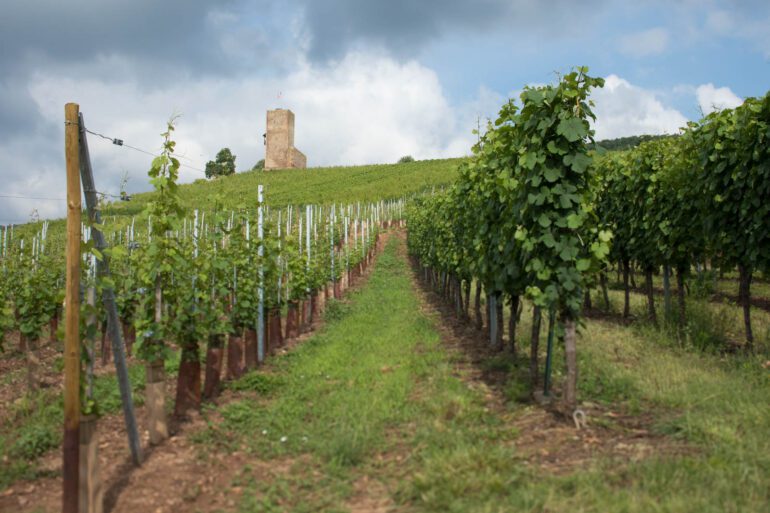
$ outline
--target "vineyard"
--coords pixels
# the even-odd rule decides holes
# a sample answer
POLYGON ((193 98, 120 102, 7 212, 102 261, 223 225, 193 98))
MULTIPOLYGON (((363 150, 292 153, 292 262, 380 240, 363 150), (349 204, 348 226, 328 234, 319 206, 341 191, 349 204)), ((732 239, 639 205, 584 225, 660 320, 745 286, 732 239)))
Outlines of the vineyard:
MULTIPOLYGON (((451 190, 417 200, 408 217, 410 250, 424 268, 425 276, 455 301, 458 311, 468 316, 472 281, 476 283, 476 316, 478 320, 481 289, 486 292, 490 323, 490 344, 501 349, 503 303, 511 304, 510 331, 514 333, 522 296, 533 302, 535 323, 539 323, 544 310, 548 316, 548 370, 554 333, 564 340, 568 377, 564 400, 568 409, 576 408, 575 328, 582 312, 592 308, 591 289, 600 284, 605 309, 609 308, 607 274, 610 263, 622 270, 624 295, 623 320, 630 317, 630 277, 632 265, 643 272, 649 322, 658 325, 653 274, 663 274, 664 324, 686 336, 687 326, 685 280, 694 268, 702 281, 710 265, 711 276, 737 269, 745 335, 741 350, 754 352, 754 337, 751 319, 751 284, 754 273, 770 271, 770 120, 770 96, 747 100, 740 108, 714 113, 674 137, 647 142, 632 150, 591 157, 586 145, 593 113, 587 100, 590 88, 602 86, 602 80, 590 78, 583 69, 565 76, 556 87, 525 89, 520 109, 510 101, 479 141, 475 159, 461 166, 460 177, 451 190), (675 271, 679 306, 674 314, 671 280, 675 271)), ((538 337, 532 336, 531 383, 538 384, 538 337)), ((547 396, 549 375, 545 375, 547 396)), ((515 340, 509 350, 516 352, 515 340)))
POLYGON ((241 173, 214 181, 180 185, 172 119, 163 134, 163 152, 152 161, 148 175, 154 191, 133 196, 129 202, 91 204, 90 163, 82 117, 67 129, 77 139, 87 207, 74 227, 57 221, 2 228, 0 285, 0 511, 57 511, 68 499, 68 455, 67 372, 76 366, 80 502, 103 511, 762 511, 770 501, 770 362, 770 94, 709 115, 673 136, 652 139, 624 151, 607 151, 593 147, 591 91, 604 85, 580 67, 551 85, 525 88, 519 101, 508 101, 479 136, 471 158, 343 168, 241 173), (74 297, 66 252, 74 233, 80 236, 74 297), (77 354, 69 355, 62 344, 77 334, 77 354))

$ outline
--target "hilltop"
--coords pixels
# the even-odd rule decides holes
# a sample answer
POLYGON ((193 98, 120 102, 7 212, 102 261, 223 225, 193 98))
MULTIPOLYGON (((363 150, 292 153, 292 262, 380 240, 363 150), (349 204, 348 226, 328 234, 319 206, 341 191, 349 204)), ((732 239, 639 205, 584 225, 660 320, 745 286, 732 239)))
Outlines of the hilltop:
MULTIPOLYGON (((457 169, 463 158, 427 160, 403 163, 262 171, 253 170, 211 180, 198 180, 190 184, 180 185, 179 189, 184 207, 206 209, 212 207, 216 196, 221 195, 228 206, 256 204, 258 184, 265 186, 265 199, 268 205, 279 206, 314 203, 319 204, 338 202, 374 201, 401 197, 450 184, 457 176, 457 169)), ((131 201, 110 203, 103 208, 106 215, 137 215, 155 193, 149 192, 132 195, 131 201)))

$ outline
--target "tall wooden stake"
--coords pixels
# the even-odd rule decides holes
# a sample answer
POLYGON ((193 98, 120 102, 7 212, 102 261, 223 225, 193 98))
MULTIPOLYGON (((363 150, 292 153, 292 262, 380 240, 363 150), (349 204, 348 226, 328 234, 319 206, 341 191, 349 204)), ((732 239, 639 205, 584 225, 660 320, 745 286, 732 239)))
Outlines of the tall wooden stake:
POLYGON ((66 295, 64 366, 64 426, 63 449, 63 485, 62 508, 63 513, 78 513, 79 479, 79 429, 80 407, 79 395, 80 363, 79 312, 81 221, 80 151, 79 144, 79 104, 69 103, 65 105, 65 148, 67 183, 67 234, 66 257, 66 295))

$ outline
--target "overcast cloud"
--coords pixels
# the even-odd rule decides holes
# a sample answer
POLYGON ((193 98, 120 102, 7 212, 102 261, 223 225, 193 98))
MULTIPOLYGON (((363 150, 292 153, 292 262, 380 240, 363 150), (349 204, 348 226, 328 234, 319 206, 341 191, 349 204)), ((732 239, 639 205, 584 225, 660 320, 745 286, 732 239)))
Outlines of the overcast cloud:
MULTIPOLYGON (((311 166, 391 162, 408 153, 419 159, 469 154, 477 119, 493 118, 508 95, 528 83, 542 83, 575 65, 590 65, 593 73, 607 78, 607 87, 595 93, 598 139, 644 133, 671 133, 709 109, 736 106, 746 96, 764 94, 770 79, 767 63, 770 56, 770 9, 765 2, 718 0, 664 2, 652 0, 631 5, 619 0, 592 0, 587 2, 520 0, 415 1, 293 0, 286 2, 231 0, 104 1, 5 0, 0 25, 0 195, 60 198, 64 189, 62 108, 67 101, 79 102, 89 128, 150 151, 159 149, 159 133, 170 114, 181 113, 176 137, 185 164, 183 182, 202 177, 201 170, 221 147, 230 147, 237 156, 238 170, 248 169, 262 157, 265 110, 277 107, 291 108, 297 116, 296 141, 311 166)), ((89 140, 99 188, 117 194, 122 174, 129 174, 129 191, 146 190, 150 157, 91 136, 89 140)), ((33 208, 43 217, 63 215, 64 201, 0 198, 0 224, 27 220, 33 208)))

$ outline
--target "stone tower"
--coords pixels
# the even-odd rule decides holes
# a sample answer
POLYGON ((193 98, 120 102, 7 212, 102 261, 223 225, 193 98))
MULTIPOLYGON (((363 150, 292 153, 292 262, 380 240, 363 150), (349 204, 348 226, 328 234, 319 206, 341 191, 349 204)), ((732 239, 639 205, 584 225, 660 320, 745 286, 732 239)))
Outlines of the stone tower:
POLYGON ((306 168, 306 156, 294 147, 294 125, 295 121, 294 114, 289 109, 277 109, 267 111, 267 120, 265 140, 265 170, 295 168, 306 168))

